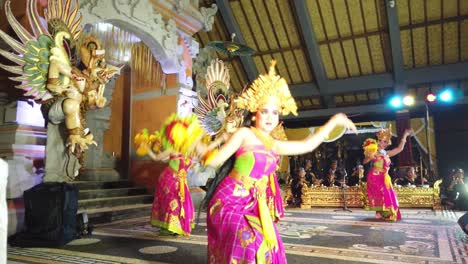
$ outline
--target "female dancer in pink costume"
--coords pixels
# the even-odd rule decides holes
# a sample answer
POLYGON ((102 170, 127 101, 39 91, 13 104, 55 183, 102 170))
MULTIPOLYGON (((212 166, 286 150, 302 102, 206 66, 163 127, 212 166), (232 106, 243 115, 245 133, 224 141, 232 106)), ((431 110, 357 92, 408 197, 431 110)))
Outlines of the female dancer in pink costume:
MULTIPOLYGON (((192 161, 190 157, 193 153, 190 146, 195 146, 197 139, 200 139, 203 132, 202 128, 198 124, 196 116, 180 117, 174 114, 166 120, 161 132, 147 138, 156 138, 156 149, 164 149, 156 155, 152 150, 155 147, 146 149, 147 154, 154 160, 159 161, 163 161, 168 160, 168 165, 162 172, 158 178, 155 185, 155 192, 151 218, 151 225, 162 228, 162 233, 185 235, 189 235, 194 225, 194 208, 193 204, 187 183, 187 172, 192 165, 192 161)), ((148 147, 144 143, 141 147, 148 147)))
POLYGON ((297 114, 297 108, 285 80, 276 75, 273 61, 269 74, 260 76, 237 100, 238 107, 255 113, 254 117, 255 126, 239 128, 227 141, 213 158, 207 161, 208 166, 218 167, 227 161, 230 156, 235 154, 232 168, 221 167, 220 172, 229 171, 228 176, 223 179, 221 175, 216 176, 221 179, 213 194, 207 192, 208 206, 207 216, 208 238, 208 263, 286 263, 285 251, 268 206, 267 202, 269 194, 268 188, 272 188, 272 175, 275 171, 278 160, 277 155, 298 155, 311 151, 318 146, 337 124, 355 130, 354 124, 343 114, 337 114, 324 125, 319 132, 301 141, 284 141, 274 140, 269 134, 279 123, 279 114, 287 115, 291 112, 297 114))
POLYGON ((396 221, 401 219, 398 201, 394 190, 393 189, 391 180, 388 172, 391 162, 390 157, 396 155, 402 151, 406 142, 407 137, 410 135, 410 130, 405 131, 398 146, 391 150, 387 151, 385 150, 391 143, 391 128, 383 129, 377 133, 378 143, 377 153, 367 154, 364 160, 364 165, 370 161, 373 162, 372 167, 369 171, 367 177, 367 190, 368 194, 369 210, 376 211, 376 218, 379 219, 383 218, 389 220, 396 221))
POLYGON ((194 209, 193 204, 187 183, 187 170, 191 167, 192 163, 190 158, 186 158, 181 154, 176 154, 168 152, 163 152, 157 155, 149 151, 149 155, 155 160, 165 160, 169 159, 167 167, 162 172, 156 182, 155 187, 155 191, 151 217, 151 225, 160 227, 163 231, 162 234, 168 231, 169 233, 181 235, 189 235, 194 225, 194 209))

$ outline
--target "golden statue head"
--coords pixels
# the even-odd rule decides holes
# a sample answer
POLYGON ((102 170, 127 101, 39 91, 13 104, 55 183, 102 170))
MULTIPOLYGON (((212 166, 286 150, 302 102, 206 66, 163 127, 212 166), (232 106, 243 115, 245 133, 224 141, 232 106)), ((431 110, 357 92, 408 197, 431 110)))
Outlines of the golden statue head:
POLYGON ((104 62, 105 50, 103 49, 99 40, 92 36, 87 36, 84 40, 80 48, 81 61, 87 69, 93 69, 98 67, 103 69, 106 65, 99 65, 104 62))
POLYGON ((244 91, 237 99, 237 106, 242 109, 245 109, 251 112, 257 112, 257 110, 265 104, 273 102, 278 108, 280 114, 285 115, 292 113, 297 116, 297 106, 294 99, 291 95, 288 85, 285 79, 276 74, 275 67, 277 61, 272 60, 268 74, 260 75, 249 88, 244 91))

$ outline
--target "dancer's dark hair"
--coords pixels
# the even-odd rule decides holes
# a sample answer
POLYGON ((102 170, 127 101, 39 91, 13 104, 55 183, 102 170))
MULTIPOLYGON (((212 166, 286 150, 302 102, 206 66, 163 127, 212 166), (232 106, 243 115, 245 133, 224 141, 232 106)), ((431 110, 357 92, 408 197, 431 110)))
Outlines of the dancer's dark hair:
MULTIPOLYGON (((223 179, 227 177, 233 168, 235 160, 235 154, 234 154, 217 170, 216 175, 207 188, 205 198, 201 202, 198 211, 196 224, 198 225, 200 218, 200 214, 202 210, 206 210, 211 199, 218 186, 223 179)), ((245 115, 244 119, 243 126, 250 127, 252 123, 251 117, 255 115, 255 113, 250 113, 250 112, 245 115)))

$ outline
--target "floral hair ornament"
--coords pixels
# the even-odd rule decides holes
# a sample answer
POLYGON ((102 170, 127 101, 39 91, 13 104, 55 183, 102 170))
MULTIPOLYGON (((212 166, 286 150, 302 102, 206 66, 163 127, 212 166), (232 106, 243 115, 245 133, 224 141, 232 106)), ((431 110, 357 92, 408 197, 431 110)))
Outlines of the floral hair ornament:
POLYGON ((369 156, 374 154, 377 153, 378 146, 376 140, 372 138, 369 138, 364 141, 363 146, 365 156, 369 156))
POLYGON ((295 101, 291 94, 287 83, 285 79, 276 74, 275 67, 277 61, 272 60, 268 74, 260 75, 249 88, 240 95, 237 99, 237 106, 242 109, 245 109, 251 112, 257 112, 259 108, 272 100, 277 105, 281 115, 288 115, 290 112, 297 116, 297 106, 295 101))
POLYGON ((377 133, 377 137, 379 140, 383 140, 390 141, 392 136, 391 129, 391 125, 389 125, 389 127, 385 129, 383 128, 378 132, 377 133))

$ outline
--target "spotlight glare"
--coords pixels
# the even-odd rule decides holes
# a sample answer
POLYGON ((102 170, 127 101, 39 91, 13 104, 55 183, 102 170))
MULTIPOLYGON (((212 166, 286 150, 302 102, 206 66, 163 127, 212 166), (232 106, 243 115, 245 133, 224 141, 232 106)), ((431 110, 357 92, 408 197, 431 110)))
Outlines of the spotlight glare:
POLYGON ((415 101, 414 96, 410 95, 406 95, 403 99, 403 104, 407 106, 411 106, 414 105, 415 101))
POLYGON ((390 105, 394 108, 400 108, 402 105, 402 100, 400 96, 395 96, 390 99, 390 105))
POLYGON ((447 90, 443 90, 439 95, 439 96, 441 100, 441 101, 445 102, 449 102, 453 101, 454 97, 453 92, 449 89, 445 89, 447 90))
POLYGON ((430 103, 431 103, 435 102, 437 98, 436 98, 435 94, 431 92, 432 93, 428 93, 426 96, 426 101, 430 103))

